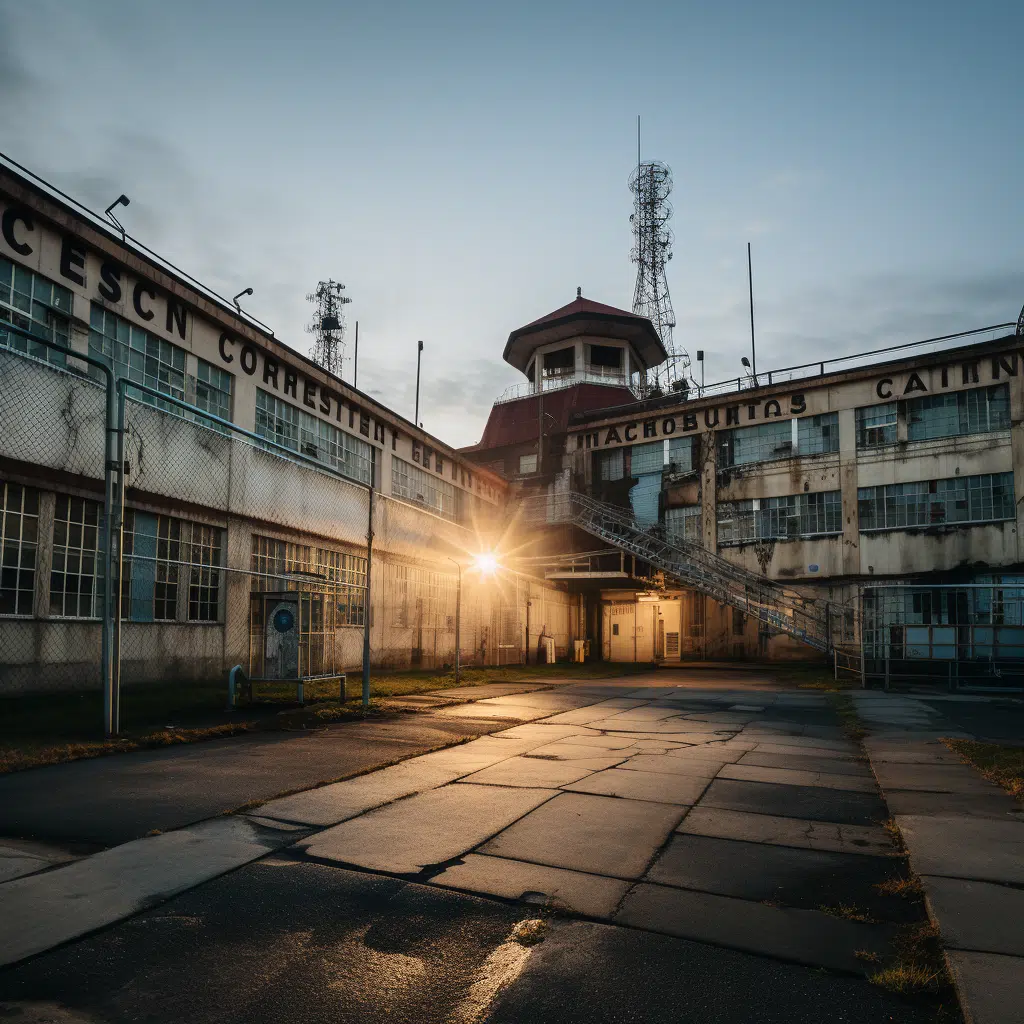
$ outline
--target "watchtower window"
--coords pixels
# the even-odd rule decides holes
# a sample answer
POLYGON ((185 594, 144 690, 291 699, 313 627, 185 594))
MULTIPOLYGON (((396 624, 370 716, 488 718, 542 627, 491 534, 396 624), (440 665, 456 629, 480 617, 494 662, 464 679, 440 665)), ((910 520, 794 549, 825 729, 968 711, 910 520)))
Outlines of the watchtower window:
POLYGON ((621 369, 623 364, 623 349, 615 347, 592 344, 589 346, 590 362, 591 366, 608 368, 621 369))
POLYGON ((573 347, 569 347, 546 353, 543 356, 543 375, 547 377, 564 376, 572 374, 575 368, 575 351, 573 347))

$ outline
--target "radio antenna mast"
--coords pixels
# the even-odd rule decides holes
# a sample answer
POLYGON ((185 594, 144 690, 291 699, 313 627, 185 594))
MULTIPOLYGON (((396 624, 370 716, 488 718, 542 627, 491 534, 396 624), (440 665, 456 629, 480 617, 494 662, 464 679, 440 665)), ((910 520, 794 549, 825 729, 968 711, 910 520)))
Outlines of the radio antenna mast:
POLYGON ((311 356, 316 363, 337 377, 341 379, 345 345, 344 340, 345 324, 341 307, 353 300, 341 294, 346 286, 331 279, 318 283, 316 290, 306 296, 307 301, 313 303, 315 311, 312 322, 306 326, 306 331, 315 337, 311 356))
POLYGON ((672 190, 672 171, 660 161, 642 162, 640 146, 640 117, 637 121, 637 166, 630 178, 629 187, 634 197, 634 211, 630 218, 634 237, 631 259, 638 267, 632 312, 651 320, 661 339, 668 356, 665 363, 648 371, 647 388, 660 390, 687 391, 689 386, 687 376, 690 360, 686 352, 674 342, 673 333, 676 321, 667 283, 666 266, 672 257, 673 232, 666 226, 673 212, 668 197, 672 190))

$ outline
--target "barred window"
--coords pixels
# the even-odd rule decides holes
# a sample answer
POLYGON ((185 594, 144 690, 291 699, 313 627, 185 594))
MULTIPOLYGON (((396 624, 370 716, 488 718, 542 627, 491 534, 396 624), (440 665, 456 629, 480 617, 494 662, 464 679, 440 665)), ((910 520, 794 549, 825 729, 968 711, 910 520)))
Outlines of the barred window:
POLYGON ((295 451, 299 451, 299 410, 261 389, 257 389, 256 404, 255 433, 285 448, 295 451))
POLYGON ((839 438, 838 413, 833 412, 797 419, 797 451, 801 455, 825 454, 839 451, 839 438))
POLYGON ((874 406, 857 408, 855 413, 856 421, 857 447, 861 448, 882 446, 895 443, 897 439, 897 405, 893 402, 874 406))
POLYGON ((531 454, 524 454, 519 456, 519 466, 518 471, 520 475, 529 475, 537 472, 538 460, 538 456, 536 452, 531 454))
POLYGON ((373 450, 371 445, 337 428, 325 421, 302 411, 262 389, 257 389, 256 433, 288 449, 299 452, 352 479, 366 484, 370 484, 373 464, 373 450))
POLYGON ((718 538, 720 544, 733 544, 765 539, 783 540, 842 533, 842 503, 840 491, 829 491, 718 503, 718 538))
POLYGON ((33 614, 37 554, 39 499, 37 490, 12 483, 0 481, 0 516, 3 520, 0 535, 0 615, 12 615, 29 616, 33 614))
POLYGON ((399 628, 418 628, 446 631, 454 628, 454 612, 457 578, 456 574, 433 571, 413 566, 389 563, 387 568, 389 596, 386 606, 391 608, 392 625, 399 628))
POLYGON ((65 347, 70 347, 69 338, 70 317, 73 309, 73 296, 70 290, 8 260, 0 258, 0 345, 59 366, 66 366, 66 356, 42 344, 34 344, 21 335, 3 330, 2 323, 8 323, 65 347))
POLYGON ((919 528, 942 524, 995 522, 1015 518, 1015 509, 1012 472, 862 488, 858 490, 859 527, 861 531, 919 528))
POLYGON ((323 590, 328 588, 335 592, 338 610, 337 625, 362 625, 364 621, 367 562, 365 557, 336 550, 313 547, 253 534, 250 567, 257 575, 252 578, 252 590, 323 590), (289 574, 305 574, 310 579, 294 578, 285 578, 289 574))
POLYGON ((793 421, 789 419, 781 419, 755 426, 738 428, 719 432, 719 466, 724 467, 738 466, 791 457, 794 453, 793 421))
POLYGON ((222 583, 222 529, 169 516, 128 509, 123 518, 122 617, 134 622, 179 621, 179 597, 183 580, 187 578, 187 599, 184 613, 186 622, 219 622, 219 602, 222 583))
POLYGON ((233 375, 227 371, 219 368, 202 359, 198 359, 196 376, 188 379, 188 399, 189 403, 222 419, 230 421, 232 416, 233 375))
POLYGON ((907 401, 908 439, 914 441, 1008 429, 1010 425, 1008 382, 997 385, 953 393, 920 397, 907 401))
POLYGON ((49 607, 50 615, 58 617, 99 618, 102 614, 104 567, 101 560, 101 540, 102 506, 99 502, 83 498, 57 494, 55 505, 49 607))
POLYGON ((665 442, 660 440, 654 442, 632 446, 631 459, 631 476, 637 476, 662 472, 665 465, 665 442))
POLYGON ((392 496, 409 500, 423 505, 440 515, 454 521, 456 517, 456 502, 454 486, 438 478, 399 458, 392 456, 392 496))
POLYGON ((610 451, 597 453, 598 473, 600 481, 616 481, 624 479, 624 450, 620 448, 610 451))
MULTIPOLYGON (((109 365, 116 375, 146 386, 180 400, 185 401, 185 350, 132 324, 94 302, 90 314, 89 353, 109 365)), ((130 388, 127 394, 138 400, 180 415, 180 408, 130 388)))
POLYGON ((221 529, 196 523, 190 523, 191 530, 189 560, 190 564, 188 615, 189 621, 218 621, 222 556, 221 541, 221 529))
POLYGON ((367 562, 365 557, 328 549, 317 549, 317 572, 338 588, 336 596, 338 616, 337 625, 360 625, 364 623, 367 562))
POLYGON ((681 541, 698 544, 702 542, 702 529, 701 504, 689 506, 670 508, 665 509, 665 528, 667 538, 671 541, 681 541))

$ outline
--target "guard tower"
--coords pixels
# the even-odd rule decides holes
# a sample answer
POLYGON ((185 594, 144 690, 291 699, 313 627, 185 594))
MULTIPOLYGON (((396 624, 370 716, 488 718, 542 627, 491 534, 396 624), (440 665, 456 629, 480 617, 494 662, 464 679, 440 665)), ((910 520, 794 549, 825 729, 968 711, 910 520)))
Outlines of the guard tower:
POLYGON ((514 480, 549 474, 560 468, 560 461, 551 456, 561 449, 571 414, 630 404, 641 398, 648 371, 666 361, 666 350, 650 319, 583 297, 579 288, 574 301, 510 333, 503 354, 504 360, 527 376, 524 383, 510 387, 495 401, 479 444, 462 450, 470 457, 514 480))

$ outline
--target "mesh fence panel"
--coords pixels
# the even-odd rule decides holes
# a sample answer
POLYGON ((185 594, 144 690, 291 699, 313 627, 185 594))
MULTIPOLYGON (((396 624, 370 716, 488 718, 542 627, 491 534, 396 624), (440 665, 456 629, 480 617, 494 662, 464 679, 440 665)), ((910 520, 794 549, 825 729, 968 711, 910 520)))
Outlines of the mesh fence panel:
POLYGON ((42 341, 31 345, 38 358, 0 348, 0 426, 0 693, 51 688, 100 687, 103 546, 102 542, 105 388, 84 377, 85 365, 72 360, 69 371, 45 363, 46 347, 42 341))

